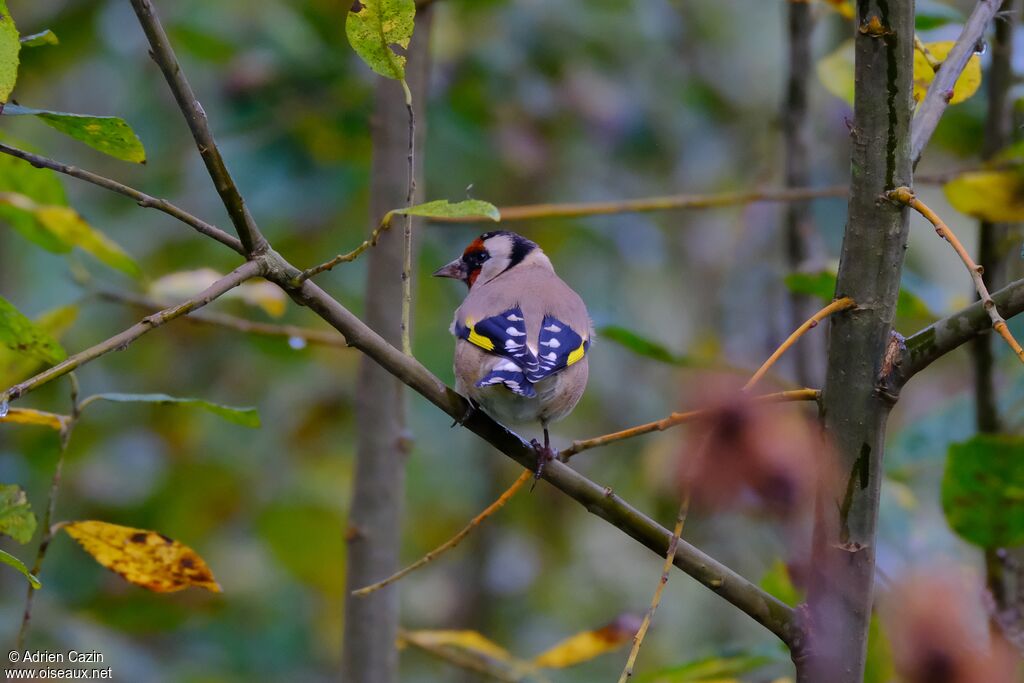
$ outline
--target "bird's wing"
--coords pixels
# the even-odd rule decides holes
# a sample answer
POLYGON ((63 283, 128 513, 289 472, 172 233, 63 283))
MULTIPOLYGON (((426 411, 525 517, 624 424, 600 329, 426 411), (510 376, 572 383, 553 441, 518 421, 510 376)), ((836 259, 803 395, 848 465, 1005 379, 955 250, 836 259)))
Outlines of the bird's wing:
MULTIPOLYGON (((488 352, 505 358, 521 369, 522 377, 513 378, 520 388, 540 381, 574 364, 582 359, 590 345, 591 325, 585 306, 579 296, 548 268, 524 268, 511 271, 471 290, 465 301, 456 313, 453 330, 456 336, 488 352)), ((513 372, 512 368, 499 363, 490 373, 478 382, 478 386, 503 383, 517 393, 522 393, 508 383, 502 373, 513 372)))

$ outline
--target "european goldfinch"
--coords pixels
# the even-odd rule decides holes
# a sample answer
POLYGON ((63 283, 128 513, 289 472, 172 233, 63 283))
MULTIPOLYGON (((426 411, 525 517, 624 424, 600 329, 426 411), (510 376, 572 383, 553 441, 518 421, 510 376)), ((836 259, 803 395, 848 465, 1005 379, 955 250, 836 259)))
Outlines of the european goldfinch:
POLYGON ((552 459, 547 425, 568 416, 582 396, 588 379, 588 352, 593 336, 592 323, 581 297, 557 276, 550 261, 537 244, 508 230, 484 233, 467 247, 461 256, 436 271, 433 276, 462 280, 470 291, 455 314, 451 329, 456 341, 454 368, 457 390, 504 424, 539 421, 544 433, 544 445, 531 441, 539 454, 538 478, 546 461, 552 459))

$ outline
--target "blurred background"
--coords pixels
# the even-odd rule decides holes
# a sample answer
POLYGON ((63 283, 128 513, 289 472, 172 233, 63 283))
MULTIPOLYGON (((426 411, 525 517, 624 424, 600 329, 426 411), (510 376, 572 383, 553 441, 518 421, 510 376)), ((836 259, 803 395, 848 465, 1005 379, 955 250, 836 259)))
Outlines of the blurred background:
MULTIPOLYGON (((264 426, 255 431, 181 408, 128 404, 96 404, 79 423, 68 451, 56 519, 96 519, 160 531, 193 547, 207 560, 225 593, 148 594, 103 569, 63 535, 55 540, 40 577, 30 641, 34 648, 101 650, 122 681, 331 680, 340 658, 346 522, 354 449, 357 351, 245 335, 179 321, 79 371, 83 391, 159 392, 258 407, 264 426)), ((782 0, 438 0, 435 10, 424 160, 427 198, 481 198, 501 206, 751 189, 783 185, 782 106, 786 68, 786 3, 782 0)), ((759 203, 733 207, 508 224, 544 247, 561 276, 584 297, 598 328, 621 327, 671 350, 675 363, 656 360, 606 338, 592 349, 589 389, 574 414, 553 429, 555 445, 631 426, 696 404, 713 368, 754 369, 789 332, 782 205, 759 203)), ((367 214, 373 77, 343 37, 346 4, 336 0, 181 0, 158 7, 245 198, 268 238, 293 263, 309 266, 359 244, 376 222, 367 214)), ((400 583, 404 627, 476 629, 520 657, 530 657, 564 637, 646 609, 663 561, 542 482, 530 496, 522 493, 457 550, 400 583)), ((123 181, 226 228, 230 226, 128 4, 120 0, 8 1, 22 34, 52 28, 61 44, 24 50, 15 99, 25 106, 124 117, 146 145, 148 164, 137 166, 106 157, 25 117, 0 119, 3 138, 123 181)), ((939 506, 939 482, 948 445, 974 433, 969 356, 959 349, 908 385, 890 423, 879 557, 883 577, 931 563, 980 568, 980 555, 949 532, 939 506)), ((414 446, 409 460, 403 559, 411 562, 455 532, 518 476, 518 467, 413 395, 408 402, 414 446)), ((58 255, 38 249, 15 231, 0 228, 0 293, 31 317, 73 303, 79 313, 61 341, 73 353, 137 321, 139 310, 98 298, 96 288, 141 293, 148 284, 120 275, 82 254, 58 255)), ((640 659, 646 671, 732 650, 767 653, 781 660, 756 681, 790 672, 778 642, 745 616, 678 571, 672 577, 640 659)), ((161 214, 94 187, 64 178, 70 204, 137 259, 149 279, 206 266, 226 273, 238 256, 161 214)), ((684 433, 676 429, 579 455, 572 465, 671 527, 678 501, 672 475, 684 433)), ((460 284, 428 277, 488 226, 423 224, 415 292, 414 352, 431 371, 452 384, 450 322, 464 292, 460 284)), ((684 537, 754 581, 799 549, 801 538, 748 511, 690 516, 684 537)), ((903 287, 921 303, 896 322, 904 335, 972 301, 972 289, 953 251, 914 215, 903 287)), ((847 182, 850 106, 811 77, 811 178, 817 187, 847 182)), ((43 510, 59 442, 50 430, 5 426, 0 432, 0 481, 20 483, 37 511, 43 510)), ((944 172, 977 164, 986 105, 981 94, 948 111, 918 173, 944 172)), ((819 249, 806 271, 834 270, 845 218, 845 199, 831 197, 812 204, 819 249)), ((1024 417, 1024 382, 1009 353, 997 346, 999 396, 1008 422, 1018 430, 1024 417)), ((357 314, 362 312, 366 263, 357 260, 320 277, 319 283, 357 314)), ((407 648, 401 656, 403 682, 478 680, 421 652, 407 648)), ((0 570, 0 641, 13 642, 23 606, 23 578, 0 570)), ((822 59, 852 34, 849 22, 823 5, 815 10, 814 59, 822 59)), ((977 222, 950 207, 939 187, 928 186, 920 194, 974 250, 977 222)), ((622 667, 624 651, 549 676, 565 683, 612 679, 622 667)), ((260 320, 318 327, 314 315, 292 306, 280 320, 240 301, 220 301, 211 308, 260 320)), ((20 404, 66 413, 68 384, 61 380, 35 393, 20 404)), ((825 328, 818 328, 792 352, 821 354, 825 328)), ((921 33, 928 40, 955 39, 960 27, 951 23, 921 33)), ((28 562, 35 548, 3 540, 0 546, 28 562)), ((780 386, 795 375, 789 358, 776 369, 780 386)), ((29 375, 0 376, 4 387, 29 375)), ((966 13, 973 2, 949 2, 966 13)))

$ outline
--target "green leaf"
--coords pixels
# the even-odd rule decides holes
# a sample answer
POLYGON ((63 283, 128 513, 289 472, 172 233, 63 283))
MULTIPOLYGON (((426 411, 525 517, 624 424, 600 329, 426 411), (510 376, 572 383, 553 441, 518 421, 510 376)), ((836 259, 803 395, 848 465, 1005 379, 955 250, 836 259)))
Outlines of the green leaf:
MULTIPOLYGON (((50 169, 36 168, 17 158, 4 154, 0 154, 0 191, 7 191, 24 195, 39 204, 66 206, 67 200, 63 185, 58 174, 50 169)), ((70 251, 71 247, 55 236, 37 221, 34 215, 29 212, 9 206, 0 205, 0 218, 7 222, 26 239, 51 252, 62 253, 70 251)), ((4 137, 3 141, 23 149, 32 150, 30 146, 4 137)))
POLYGON ((236 407, 226 406, 201 399, 176 397, 163 394, 144 394, 104 393, 92 396, 89 400, 103 400, 115 402, 135 402, 182 405, 201 409, 216 415, 230 422, 255 429, 261 425, 258 410, 253 407, 236 407))
POLYGON ((348 39, 355 52, 378 74, 396 80, 404 80, 406 58, 395 50, 394 45, 407 50, 414 28, 415 0, 354 0, 346 19, 345 28, 348 39))
POLYGON ((965 19, 962 13, 953 7, 936 0, 917 0, 915 6, 915 30, 920 31, 927 31, 951 23, 963 23, 965 19))
POLYGON ((51 45, 59 45, 59 40, 57 36, 51 29, 45 29, 47 30, 19 38, 21 45, 25 47, 31 47, 51 45))
MULTIPOLYGON (((38 367, 40 363, 39 359, 17 353, 0 344, 0 384, 8 385, 33 373, 38 367)), ((78 314, 78 308, 72 305, 58 308, 47 312, 39 316, 33 321, 36 328, 54 339, 59 339, 69 329, 76 319, 78 314)))
POLYGON ((75 210, 65 206, 41 205, 27 197, 16 193, 0 192, 0 206, 30 214, 38 224, 64 245, 63 251, 68 251, 73 247, 77 247, 97 258, 100 262, 134 277, 139 277, 143 274, 137 263, 118 245, 86 222, 75 210))
POLYGON ((36 530, 37 522, 27 498, 25 491, 15 484, 0 484, 0 534, 6 535, 23 544, 30 541, 36 530))
POLYGON ((836 50, 819 60, 816 66, 816 72, 820 81, 828 92, 845 101, 852 107, 854 100, 854 41, 850 39, 842 43, 836 50))
POLYGON ((41 330, 4 298, 0 296, 0 341, 8 347, 13 350, 51 364, 58 363, 66 358, 66 353, 59 343, 48 334, 41 330))
POLYGON ((145 149, 132 128, 120 117, 85 115, 36 109, 17 105, 7 105, 3 110, 3 115, 33 115, 51 127, 104 153, 124 161, 144 163, 146 159, 145 149))
POLYGON ((734 655, 715 655, 694 660, 681 665, 676 665, 642 675, 635 679, 636 683, 695 683, 707 681, 721 681, 742 675, 779 661, 778 656, 750 653, 741 653, 734 655))
POLYGON ((612 341, 641 356, 665 363, 687 367, 697 365, 696 361, 686 356, 677 354, 660 343, 640 335, 624 327, 615 325, 601 327, 598 331, 598 337, 612 341))
POLYGON ((887 636, 877 615, 873 614, 870 621, 863 683, 888 683, 895 679, 895 674, 890 644, 887 636))
POLYGON ((18 31, 7 7, 6 0, 0 0, 0 102, 7 102, 10 94, 16 84, 19 62, 19 55, 21 47, 18 31))
POLYGON ((787 565, 780 559, 776 559, 762 578, 760 584, 761 588, 781 601, 791 606, 795 606, 802 601, 802 593, 793 583, 787 565))
POLYGON ((17 558, 0 549, 0 562, 9 565, 21 573, 26 577, 33 588, 37 589, 41 588, 41 583, 35 576, 30 573, 25 565, 17 558))
POLYGON ((983 548, 992 549, 1024 544, 1024 437, 1004 435, 979 434, 968 441, 951 445, 948 454, 941 492, 943 510, 950 527, 967 541, 983 548))
MULTIPOLYGON (((816 297, 826 304, 832 301, 835 295, 837 278, 836 274, 828 271, 822 271, 814 273, 808 273, 800 272, 788 274, 783 281, 790 292, 816 297)), ((898 298, 896 314, 900 317, 917 320, 922 319, 934 319, 935 315, 921 298, 901 287, 898 298)))
POLYGON ((408 215, 439 218, 471 218, 475 217, 486 218, 496 222, 500 220, 500 212, 494 205, 486 201, 471 199, 458 202, 454 204, 445 199, 428 202, 414 206, 393 210, 388 213, 388 219, 392 215, 408 215))
POLYGON ((259 515, 257 526, 259 534, 277 561, 296 578, 331 597, 339 597, 345 593, 346 548, 344 538, 338 531, 345 528, 345 520, 336 510, 321 505, 295 502, 279 502, 270 506, 259 515))

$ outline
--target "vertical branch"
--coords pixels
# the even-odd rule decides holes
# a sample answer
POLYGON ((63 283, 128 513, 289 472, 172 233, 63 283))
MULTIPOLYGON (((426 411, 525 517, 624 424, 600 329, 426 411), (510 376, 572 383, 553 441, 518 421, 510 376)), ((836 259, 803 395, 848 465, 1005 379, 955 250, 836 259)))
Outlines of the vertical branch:
MULTIPOLYGON (((1013 13, 1016 0, 1004 0, 999 12, 1003 18, 996 20, 994 37, 991 43, 992 54, 990 71, 987 80, 987 112, 982 153, 983 160, 989 160, 1011 141, 1011 120, 1008 96, 1014 80, 1012 61, 1015 18, 1013 13)), ((994 366, 995 360, 993 334, 982 334, 971 342, 970 352, 974 375, 975 419, 977 431, 984 433, 1000 432, 1002 427, 996 395, 994 366)), ((992 290, 998 289, 1005 284, 1005 268, 1003 243, 1007 233, 1007 226, 982 220, 979 226, 979 263, 992 290)), ((1007 606, 1007 586, 1003 574, 1003 563, 998 556, 996 549, 987 549, 985 553, 986 584, 999 611, 1007 606)))
POLYGON ((895 397, 886 380, 893 369, 884 363, 891 332, 907 238, 907 210, 883 199, 885 192, 911 181, 910 130, 912 103, 914 3, 885 0, 859 0, 855 44, 855 102, 851 144, 851 189, 848 218, 841 252, 836 297, 851 296, 859 305, 832 318, 828 350, 828 366, 822 401, 823 420, 836 449, 838 477, 824 477, 817 506, 808 597, 806 641, 794 650, 798 682, 862 683, 868 626, 871 614, 878 507, 886 421, 895 397))
MULTIPOLYGON (((991 68, 987 79, 988 107, 982 154, 983 160, 989 160, 1010 142, 1010 112, 1008 106, 1008 93, 1013 84, 1012 60, 1014 21, 1006 18, 995 22, 995 34, 991 44, 992 52, 991 68)), ((981 432, 999 432, 1001 426, 994 385, 994 359, 992 334, 980 335, 971 344, 971 356, 974 373, 976 427, 981 432)), ((991 290, 999 289, 1005 282, 1001 244, 1006 234, 1006 226, 983 221, 979 225, 979 240, 978 263, 982 268, 991 290)), ((1014 0, 1004 0, 1000 12, 1005 15, 1013 11, 1014 0)))
MULTIPOLYGON (((403 383, 367 356, 361 359, 355 409, 359 426, 356 461, 349 521, 342 668, 342 679, 349 683, 396 683, 398 679, 398 654, 395 646, 399 621, 398 586, 391 585, 366 597, 353 597, 350 592, 398 570, 405 459, 410 442, 406 432, 403 383)), ((370 208, 373 221, 410 198, 406 163, 410 156, 407 139, 410 128, 405 94, 392 80, 377 78, 372 136, 374 159, 371 173, 370 208)), ((382 232, 378 246, 369 251, 365 310, 367 324, 395 347, 403 343, 404 296, 407 268, 414 256, 398 232, 382 232)), ((420 141, 423 133, 423 118, 428 68, 428 50, 431 9, 417 13, 415 30, 408 52, 407 72, 409 92, 418 112, 420 141)))
MULTIPOLYGON (((785 183, 787 188, 803 188, 809 184, 809 155, 808 94, 812 65, 811 36, 813 28, 812 5, 807 2, 789 2, 787 19, 789 52, 786 92, 782 108, 782 122, 785 153, 785 183)), ((785 207, 786 255, 788 271, 796 271, 812 256, 811 249, 814 240, 811 205, 809 201, 793 201, 785 207)), ((814 349, 815 353, 803 353, 793 356, 797 382, 804 386, 821 386, 819 361, 823 361, 823 346, 814 349)), ((795 328, 811 314, 812 303, 808 296, 792 292, 789 295, 789 328, 795 328)))
MULTIPOLYGON (((79 387, 76 375, 73 372, 69 374, 70 386, 71 414, 61 430, 58 455, 48 495, 47 504, 43 519, 41 539, 31 571, 34 576, 38 577, 54 533, 54 515, 62 477, 63 463, 73 429, 80 415, 81 407, 79 400, 79 387)), ((34 597, 36 589, 28 585, 22 619, 17 636, 15 649, 22 651, 30 622, 34 597)))
MULTIPOLYGON (((404 234, 404 260, 402 274, 403 291, 401 328, 402 338, 402 351, 408 355, 412 355, 410 326, 411 322, 412 278, 412 253, 413 249, 412 236, 413 219, 412 215, 408 214, 405 221, 404 234)), ((406 81, 402 80, 408 118, 408 152, 407 159, 408 165, 406 206, 411 207, 414 202, 416 188, 415 155, 416 140, 415 113, 412 93, 406 81)))

